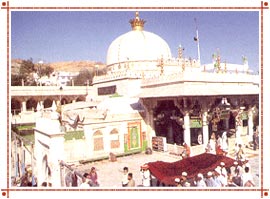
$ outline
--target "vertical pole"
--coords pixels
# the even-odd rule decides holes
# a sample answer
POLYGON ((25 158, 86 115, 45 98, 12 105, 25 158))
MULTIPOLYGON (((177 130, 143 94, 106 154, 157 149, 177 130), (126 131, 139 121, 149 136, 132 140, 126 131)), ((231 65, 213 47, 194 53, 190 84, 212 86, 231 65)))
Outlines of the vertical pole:
POLYGON ((198 32, 197 21, 195 17, 194 19, 196 26, 196 34, 197 42, 196 40, 197 44, 198 57, 198 61, 200 65, 200 52, 199 39, 199 33, 198 32))

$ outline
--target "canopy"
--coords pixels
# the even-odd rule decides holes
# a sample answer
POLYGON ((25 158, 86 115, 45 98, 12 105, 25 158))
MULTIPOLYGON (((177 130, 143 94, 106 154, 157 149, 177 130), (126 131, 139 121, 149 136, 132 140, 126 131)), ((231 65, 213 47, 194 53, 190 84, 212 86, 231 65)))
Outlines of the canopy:
MULTIPOLYGON (((180 178, 183 171, 187 172, 188 176, 188 178, 192 178, 196 176, 198 173, 203 173, 201 174, 205 175, 210 171, 214 171, 216 167, 220 165, 220 161, 225 163, 225 167, 228 168, 232 166, 235 160, 231 158, 221 155, 217 155, 206 153, 204 153, 199 155, 188 158, 182 159, 182 160, 170 163, 161 161, 152 162, 148 163, 151 174, 157 178, 160 182, 165 184, 166 185, 172 185, 176 184, 174 182, 175 178, 180 178)), ((239 164, 241 165, 240 161, 239 164)))

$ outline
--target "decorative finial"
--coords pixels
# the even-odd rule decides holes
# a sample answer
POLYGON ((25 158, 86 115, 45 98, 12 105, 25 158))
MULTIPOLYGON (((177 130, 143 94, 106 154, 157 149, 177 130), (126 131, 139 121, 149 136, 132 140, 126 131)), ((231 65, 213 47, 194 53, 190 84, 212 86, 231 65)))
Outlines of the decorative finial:
POLYGON ((139 13, 137 10, 135 14, 135 19, 130 20, 129 23, 131 24, 132 30, 138 30, 142 31, 144 27, 144 25, 146 21, 142 19, 139 18, 139 13))
POLYGON ((135 14, 136 15, 136 19, 139 20, 139 12, 137 10, 135 14))

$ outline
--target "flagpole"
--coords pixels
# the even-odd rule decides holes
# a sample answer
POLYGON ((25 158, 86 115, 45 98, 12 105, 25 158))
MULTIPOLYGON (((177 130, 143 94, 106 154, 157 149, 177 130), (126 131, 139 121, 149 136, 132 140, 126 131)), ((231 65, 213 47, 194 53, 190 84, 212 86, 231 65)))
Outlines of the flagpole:
POLYGON ((197 45, 198 57, 198 61, 200 65, 200 52, 199 39, 199 33, 198 32, 197 21, 195 17, 194 19, 196 27, 196 31, 197 45))

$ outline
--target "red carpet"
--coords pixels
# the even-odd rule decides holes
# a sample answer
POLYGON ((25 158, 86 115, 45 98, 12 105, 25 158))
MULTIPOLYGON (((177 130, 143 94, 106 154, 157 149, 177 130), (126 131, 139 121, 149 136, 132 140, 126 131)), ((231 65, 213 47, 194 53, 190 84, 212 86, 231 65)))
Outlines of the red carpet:
POLYGON ((177 177, 181 177, 181 173, 184 171, 188 173, 188 178, 192 178, 196 176, 198 173, 203 173, 201 174, 206 175, 208 171, 213 171, 216 167, 220 165, 220 162, 224 162, 226 168, 232 166, 235 160, 226 156, 209 154, 207 153, 206 153, 198 155, 178 161, 171 163, 160 161, 152 162, 148 163, 151 174, 157 178, 160 182, 165 184, 166 185, 174 185, 174 179, 177 177))

